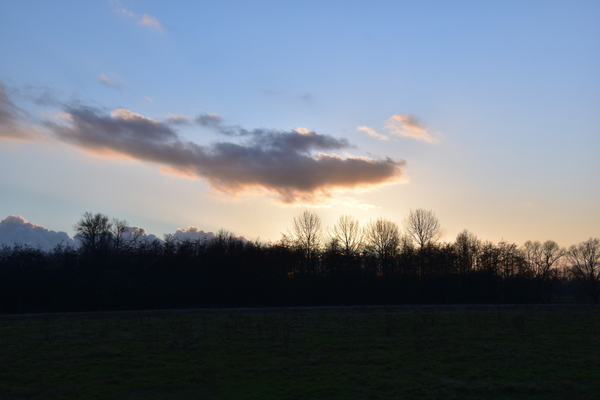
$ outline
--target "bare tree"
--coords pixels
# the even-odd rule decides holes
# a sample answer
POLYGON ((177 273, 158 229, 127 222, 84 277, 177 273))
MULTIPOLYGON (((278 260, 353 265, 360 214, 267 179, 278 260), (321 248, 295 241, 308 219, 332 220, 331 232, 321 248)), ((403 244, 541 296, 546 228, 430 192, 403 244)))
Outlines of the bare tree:
POLYGON ((596 238, 590 238, 590 239, 570 247, 567 253, 567 259, 571 267, 571 272, 582 284, 597 305, 600 294, 600 239, 596 238))
POLYGON ((419 209, 413 210, 411 209, 409 214, 404 221, 404 226, 407 232, 421 249, 437 242, 440 237, 440 224, 434 212, 430 210, 419 209))
POLYGON ((89 212, 85 212, 82 217, 73 227, 76 233, 75 237, 80 240, 84 250, 94 254, 105 251, 109 248, 111 240, 111 229, 113 228, 112 224, 109 220, 109 217, 101 213, 93 214, 89 212))
POLYGON ((365 242, 374 253, 379 261, 379 268, 381 273, 386 274, 387 272, 389 261, 397 255, 398 249, 400 242, 400 230, 397 224, 391 221, 381 218, 380 218, 375 221, 370 221, 367 225, 364 231, 365 242))
POLYGON ((308 259, 314 258, 318 253, 320 249, 322 238, 321 219, 317 214, 311 211, 306 210, 299 216, 294 218, 293 220, 291 236, 292 236, 296 246, 304 255, 308 259))
POLYGON ((351 216, 345 215, 339 217, 339 219, 337 223, 332 227, 330 234, 332 242, 335 241, 336 245, 340 247, 343 255, 347 257, 351 257, 358 254, 363 244, 363 234, 360 228, 360 225, 358 220, 351 216))
POLYGON ((481 248, 481 243, 477 236, 465 229, 456 236, 454 246, 457 256, 458 270, 460 273, 464 273, 476 269, 476 261, 481 248))
POLYGON ((566 250, 562 248, 555 242, 550 239, 542 244, 538 241, 533 242, 529 241, 525 242, 522 250, 530 270, 534 279, 544 282, 548 279, 552 268, 565 254, 566 250))
MULTIPOLYGON (((119 253, 125 244, 125 235, 129 229, 127 220, 120 220, 116 218, 113 218, 110 224, 111 225, 110 230, 114 244, 115 252, 119 253)), ((132 237, 137 239, 136 235, 132 237)))

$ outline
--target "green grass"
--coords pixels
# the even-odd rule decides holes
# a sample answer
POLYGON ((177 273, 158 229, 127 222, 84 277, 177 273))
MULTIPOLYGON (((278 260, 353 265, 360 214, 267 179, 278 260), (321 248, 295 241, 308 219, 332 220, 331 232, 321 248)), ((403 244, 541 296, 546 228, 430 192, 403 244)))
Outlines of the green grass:
POLYGON ((214 310, 14 316, 0 316, 0 399, 162 399, 166 398, 239 399, 578 399, 600 398, 600 310, 592 307, 415 307, 265 310, 214 310))

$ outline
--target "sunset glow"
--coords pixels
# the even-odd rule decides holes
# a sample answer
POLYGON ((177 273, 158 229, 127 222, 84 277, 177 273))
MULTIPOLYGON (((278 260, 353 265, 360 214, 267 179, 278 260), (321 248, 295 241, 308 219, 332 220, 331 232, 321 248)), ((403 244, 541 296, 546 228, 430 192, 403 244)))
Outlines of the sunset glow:
POLYGON ((563 247, 600 235, 600 113, 599 3, 595 2, 513 2, 503 3, 441 2, 315 2, 292 4, 229 1, 171 6, 165 2, 104 1, 91 3, 5 2, 0 3, 0 47, 3 53, 0 81, 0 221, 8 216, 73 237, 72 225, 85 211, 100 212, 123 219, 157 237, 178 232, 217 232, 221 227, 247 238, 275 242, 289 229, 292 219, 307 209, 315 210, 329 227, 342 215, 352 215, 364 225, 381 217, 400 223, 411 209, 434 210, 442 225, 442 241, 451 241, 465 228, 484 240, 515 242, 553 239, 563 247))

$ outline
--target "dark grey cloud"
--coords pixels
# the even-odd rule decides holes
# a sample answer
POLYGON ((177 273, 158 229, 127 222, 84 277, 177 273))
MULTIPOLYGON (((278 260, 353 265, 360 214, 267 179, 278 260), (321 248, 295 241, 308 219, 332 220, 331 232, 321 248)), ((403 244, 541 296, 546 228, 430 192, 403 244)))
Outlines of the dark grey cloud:
POLYGON ((215 114, 201 114, 193 118, 195 122, 204 127, 208 127, 224 135, 229 136, 249 137, 253 142, 260 143, 275 148, 292 148, 300 152, 304 152, 317 149, 324 150, 336 150, 353 147, 346 139, 337 139, 327 135, 319 135, 314 132, 304 128, 300 128, 287 132, 283 132, 274 130, 260 129, 248 130, 236 125, 229 125, 225 124, 221 117, 215 114))
POLYGON ((321 134, 302 128, 285 131, 262 129, 247 130, 236 125, 227 125, 219 115, 202 114, 194 118, 193 123, 227 136, 228 140, 202 145, 182 139, 174 129, 179 124, 192 122, 184 117, 171 116, 164 121, 153 120, 125 109, 110 111, 78 104, 63 106, 62 120, 45 120, 42 128, 31 125, 19 108, 13 103, 0 82, 0 137, 27 140, 51 140, 69 144, 85 151, 105 157, 126 157, 158 164, 167 172, 205 179, 214 189, 232 194, 253 190, 268 191, 283 203, 317 202, 324 197, 330 197, 333 190, 371 187, 394 181, 401 175, 402 161, 386 158, 342 157, 328 153, 353 147, 346 139, 321 134))
POLYGON ((64 111, 68 117, 67 121, 71 122, 71 126, 62 125, 52 122, 47 122, 59 139, 86 147, 104 147, 114 150, 125 149, 133 143, 147 144, 152 143, 164 143, 177 139, 177 134, 166 124, 142 116, 125 109, 119 109, 107 114, 96 108, 83 106, 66 107, 64 111))
POLYGON ((350 147, 348 141, 302 129, 287 131, 278 131, 261 129, 251 130, 225 125, 220 117, 206 114, 195 118, 196 123, 226 135, 237 137, 238 142, 218 142, 205 146, 184 140, 166 123, 150 119, 123 109, 113 111, 109 114, 98 109, 80 106, 65 109, 68 124, 46 123, 58 139, 103 156, 119 155, 160 164, 173 173, 203 178, 209 182, 213 188, 232 194, 254 189, 265 190, 272 193, 282 202, 314 201, 321 196, 327 196, 335 189, 352 189, 377 185, 396 180, 401 174, 402 161, 390 159, 344 158, 334 155, 317 153, 321 151, 339 150, 350 147))
POLYGON ((29 222, 20 216, 14 216, 10 215, 0 222, 0 245, 3 244, 11 246, 18 243, 40 248, 45 251, 50 250, 58 244, 69 245, 75 245, 74 241, 64 232, 57 232, 43 227, 34 223, 29 222))

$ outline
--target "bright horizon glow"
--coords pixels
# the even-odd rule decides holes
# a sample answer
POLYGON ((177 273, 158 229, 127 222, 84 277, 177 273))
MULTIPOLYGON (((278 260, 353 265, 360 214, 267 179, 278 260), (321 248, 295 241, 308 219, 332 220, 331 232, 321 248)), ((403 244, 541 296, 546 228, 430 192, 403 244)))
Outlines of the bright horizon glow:
POLYGON ((0 220, 14 214, 48 229, 73 234, 72 227, 87 210, 123 219, 158 236, 193 227, 212 233, 222 228, 250 238, 276 242, 305 208, 313 209, 327 228, 342 215, 352 215, 363 224, 382 217, 400 224, 411 208, 433 210, 441 222, 444 241, 452 241, 465 227, 483 240, 523 243, 528 240, 553 240, 566 247, 600 235, 600 113, 600 25, 600 4, 590 1, 474 3, 433 1, 428 3, 310 2, 299 4, 230 1, 174 7, 162 2, 109 0, 95 3, 75 2, 59 6, 43 1, 1 3, 0 7, 0 48, 2 52, 0 122, 0 220))

